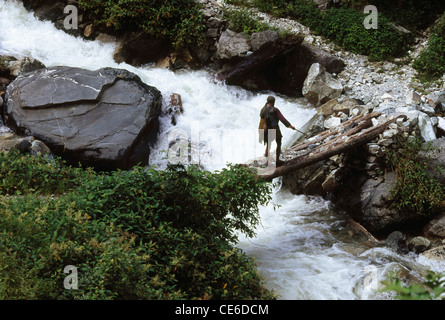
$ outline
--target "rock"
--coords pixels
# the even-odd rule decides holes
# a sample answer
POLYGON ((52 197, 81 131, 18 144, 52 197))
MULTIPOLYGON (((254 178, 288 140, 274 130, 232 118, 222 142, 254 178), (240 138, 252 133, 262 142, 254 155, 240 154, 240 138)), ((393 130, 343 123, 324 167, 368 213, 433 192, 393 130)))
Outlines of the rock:
POLYGON ((0 134, 0 151, 4 151, 8 152, 14 149, 16 149, 23 153, 26 153, 29 149, 31 147, 31 143, 29 138, 27 137, 23 137, 13 134, 15 133, 9 132, 4 132, 0 134))
POLYGON ((268 90, 294 97, 301 96, 304 80, 306 79, 310 66, 315 62, 320 63, 328 72, 337 73, 342 71, 346 64, 340 59, 319 49, 304 43, 301 36, 292 36, 287 38, 280 38, 272 42, 258 50, 236 62, 225 71, 219 73, 219 78, 224 79, 228 85, 237 85, 249 90, 255 91, 268 90))
POLYGON ((318 6, 320 10, 324 11, 325 10, 331 7, 336 2, 338 2, 335 0, 313 0, 318 6))
POLYGON ((25 139, 21 139, 21 140, 16 146, 16 147, 21 153, 25 153, 29 151, 32 145, 32 144, 28 139, 24 138, 25 139))
POLYGON ((126 62, 126 63, 137 66, 149 63, 156 62, 167 55, 170 50, 169 45, 164 41, 158 39, 153 36, 143 32, 136 33, 127 33, 121 37, 113 55, 114 60, 118 63, 126 62))
POLYGON ((217 50, 216 55, 218 59, 231 59, 235 57, 241 57, 246 56, 251 49, 247 36, 243 33, 237 33, 227 28, 221 35, 217 44, 217 50))
POLYGON ((317 113, 325 116, 329 116, 333 114, 334 112, 334 108, 337 104, 338 103, 338 99, 335 98, 330 100, 317 108, 317 113))
POLYGON ((417 106, 417 110, 426 114, 431 117, 433 117, 435 114, 435 110, 431 106, 422 103, 417 106))
POLYGON ((378 144, 373 143, 369 143, 368 145, 367 143, 367 149, 368 153, 377 156, 375 157, 380 157, 384 155, 384 153, 380 145, 378 144))
POLYGON ((422 101, 420 95, 414 91, 410 91, 407 95, 406 99, 406 103, 407 105, 414 104, 420 104, 422 101))
POLYGON ((445 137, 436 140, 431 143, 433 149, 427 152, 419 152, 420 159, 426 161, 427 169, 428 174, 435 178, 437 180, 443 185, 445 185, 445 170, 442 169, 445 168, 445 137))
POLYGON ((419 236, 417 236, 415 237, 410 239, 406 241, 406 243, 409 249, 414 252, 416 253, 420 253, 424 251, 429 249, 431 245, 431 242, 427 239, 423 237, 419 236))
POLYGON ((31 155, 41 155, 41 156, 45 155, 49 155, 51 154, 51 150, 49 148, 46 144, 39 140, 34 140, 31 145, 30 150, 29 150, 31 155))
POLYGON ((323 164, 320 162, 301 169, 296 170, 289 174, 283 176, 283 186, 287 188, 291 193, 295 194, 318 195, 322 195, 325 193, 322 187, 322 183, 326 180, 326 176, 323 164))
POLYGON ((442 134, 445 134, 445 118, 441 117, 438 117, 438 119, 437 128, 442 131, 442 134))
POLYGON ((395 178, 394 173, 390 172, 376 179, 367 179, 366 177, 353 175, 347 180, 343 184, 337 193, 338 203, 344 210, 350 214, 352 218, 361 224, 372 233, 391 231, 406 223, 418 223, 420 218, 417 213, 403 212, 391 207, 391 203, 390 194, 395 182, 395 178))
POLYGON ((324 127, 327 129, 330 129, 335 127, 341 124, 342 120, 341 118, 337 117, 331 117, 327 119, 326 119, 324 123, 324 127))
POLYGON ((403 248, 405 244, 406 236, 400 231, 394 231, 390 233, 385 240, 385 244, 390 247, 394 249, 399 249, 403 248))
POLYGON ((331 99, 338 98, 341 94, 343 88, 339 80, 334 79, 319 63, 314 63, 310 68, 306 79, 304 83, 302 92, 304 97, 306 97, 309 102, 317 106, 326 102, 331 99))
POLYGON ((325 180, 322 184, 322 187, 325 192, 331 193, 335 191, 339 187, 339 183, 340 169, 335 169, 328 174, 325 180))
POLYGON ((427 142, 432 141, 437 139, 436 134, 430 120, 429 116, 425 114, 420 112, 418 116, 418 124, 422 138, 427 142))
POLYGON ((177 93, 173 93, 170 97, 170 100, 168 104, 167 110, 167 114, 171 116, 172 118, 171 123, 176 126, 176 117, 181 114, 182 114, 184 110, 183 111, 182 99, 181 95, 177 93))
POLYGON ((261 32, 253 33, 250 40, 251 46, 253 51, 256 51, 260 49, 262 45, 272 42, 278 39, 279 37, 278 32, 270 30, 266 30, 261 32))
POLYGON ((147 163, 150 150, 149 144, 155 142, 158 126, 158 116, 160 112, 161 94, 156 88, 144 84, 139 77, 125 70, 109 68, 92 71, 69 67, 55 67, 40 70, 20 76, 8 86, 5 113, 8 117, 8 125, 19 133, 24 133, 44 142, 54 153, 62 156, 70 161, 79 162, 106 170, 118 168, 127 169, 138 163, 147 163))
POLYGON ((315 114, 312 118, 307 121, 299 130, 295 132, 289 140, 290 142, 287 144, 283 144, 283 149, 286 149, 299 143, 307 139, 307 137, 312 137, 320 133, 325 130, 324 126, 325 116, 319 114, 315 114))
POLYGON ((441 261, 445 260, 445 245, 441 245, 425 251, 423 253, 422 251, 422 256, 426 257, 428 259, 441 261))
POLYGON ((95 37, 94 36, 95 31, 94 29, 94 25, 92 24, 88 24, 85 28, 83 32, 84 37, 89 38, 95 37))
POLYGON ((45 68, 45 65, 36 59, 29 57, 24 57, 14 62, 13 62, 10 68, 10 72, 12 76, 16 77, 21 74, 45 68))
POLYGON ((444 213, 429 222, 424 229, 424 234, 429 237, 438 238, 445 238, 445 213, 444 213))

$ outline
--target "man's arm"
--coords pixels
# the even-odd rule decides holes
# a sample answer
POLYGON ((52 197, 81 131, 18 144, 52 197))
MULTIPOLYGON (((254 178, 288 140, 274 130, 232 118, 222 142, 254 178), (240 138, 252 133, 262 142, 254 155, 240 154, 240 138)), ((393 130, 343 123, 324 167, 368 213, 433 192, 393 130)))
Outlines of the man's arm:
POLYGON ((289 128, 289 127, 295 130, 295 126, 294 128, 290 123, 282 114, 278 108, 275 108, 276 114, 278 118, 285 126, 289 128))

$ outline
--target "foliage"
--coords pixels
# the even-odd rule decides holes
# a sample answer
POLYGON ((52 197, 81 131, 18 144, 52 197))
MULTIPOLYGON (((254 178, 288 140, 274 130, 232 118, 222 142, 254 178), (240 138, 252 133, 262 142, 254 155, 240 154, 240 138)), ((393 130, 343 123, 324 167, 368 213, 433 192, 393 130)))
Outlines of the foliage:
POLYGON ((274 0, 267 1, 254 1, 254 5, 265 12, 269 12, 275 15, 290 17, 297 20, 317 33, 330 39, 343 48, 354 53, 366 55, 375 60, 386 60, 401 56, 406 53, 408 44, 411 39, 406 39, 397 31, 392 28, 389 20, 384 16, 380 14, 378 17, 378 29, 366 29, 363 24, 367 14, 350 8, 331 8, 321 12, 316 4, 311 0, 296 0, 292 1, 274 0))
POLYGON ((420 78, 425 81, 435 80, 441 77, 445 74, 445 14, 442 15, 438 22, 434 27, 431 34, 428 44, 427 48, 422 51, 417 59, 414 61, 413 66, 419 73, 420 78))
POLYGON ((316 30, 325 36, 331 39, 343 48, 349 51, 360 54, 368 55, 371 59, 380 60, 401 56, 406 53, 406 46, 405 39, 396 31, 392 29, 388 20, 380 14, 378 17, 378 29, 365 29, 363 23, 367 15, 361 12, 349 9, 342 9, 332 8, 322 12, 322 17, 316 30))
POLYGON ((397 208, 411 211, 423 215, 431 215, 445 198, 445 193, 443 188, 440 183, 432 175, 428 173, 428 168, 426 160, 419 158, 419 151, 432 149, 426 145, 418 138, 412 140, 408 140, 402 148, 400 153, 389 153, 387 160, 390 167, 395 172, 395 184, 393 188, 391 197, 393 202, 391 205, 397 208))
POLYGON ((43 156, 30 157, 21 153, 15 149, 10 152, 0 152, 0 195, 9 195, 33 193, 49 194, 68 191, 79 186, 85 181, 92 179, 92 174, 91 170, 85 170, 78 168, 67 166, 65 162, 60 159, 53 160, 43 156))
POLYGON ((379 12, 383 14, 387 18, 393 22, 413 31, 422 30, 430 26, 437 18, 439 14, 445 10, 445 2, 442 0, 373 0, 371 3, 366 0, 347 0, 342 3, 342 7, 352 7, 362 11, 364 7, 369 4, 376 6, 379 12))
POLYGON ((242 9, 224 10, 224 17, 228 22, 228 28, 236 32, 242 32, 247 35, 251 35, 252 33, 259 32, 272 29, 271 26, 266 23, 262 22, 255 18, 249 10, 241 8, 242 9))
POLYGON ((422 284, 411 284, 408 286, 404 285, 401 280, 393 277, 386 281, 384 291, 391 291, 396 293, 396 298, 402 300, 445 300, 445 274, 440 275, 432 272, 429 272, 422 284))
MULTIPOLYGON (((253 227, 258 221, 258 205, 270 202, 269 186, 255 178, 254 174, 246 168, 230 166, 216 173, 205 172, 192 167, 173 166, 164 171, 136 167, 132 170, 103 173, 89 172, 82 184, 65 195, 50 197, 32 194, 0 198, 0 299, 247 299, 271 299, 275 296, 263 287, 262 281, 255 268, 254 260, 235 247, 236 232, 243 232, 250 236, 254 234, 253 227), (78 290, 66 290, 63 285, 66 275, 63 271, 66 265, 73 265, 77 268, 79 277, 78 290)), ((15 158, 3 157, 0 162, 8 167, 15 158)), ((35 158, 45 166, 48 159, 35 158)), ((21 159, 26 164, 33 159, 21 159)), ((55 176, 63 179, 55 170, 55 176)), ((43 175, 36 175, 36 181, 43 175)))
POLYGON ((129 31, 142 30, 151 34, 161 39, 165 39, 174 46, 178 48, 191 44, 201 43, 204 41, 205 29, 205 22, 198 3, 193 0, 146 0, 142 1, 138 0, 79 0, 79 7, 84 10, 87 15, 94 20, 96 24, 102 24, 113 28, 118 31, 129 31))

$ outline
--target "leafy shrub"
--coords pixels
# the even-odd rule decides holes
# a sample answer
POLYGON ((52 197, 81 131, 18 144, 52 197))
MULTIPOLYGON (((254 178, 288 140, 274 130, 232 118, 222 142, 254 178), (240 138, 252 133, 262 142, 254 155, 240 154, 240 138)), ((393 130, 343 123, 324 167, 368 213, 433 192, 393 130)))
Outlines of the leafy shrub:
POLYGON ((136 0, 107 0, 103 1, 91 0, 79 0, 79 7, 84 10, 87 15, 94 20, 96 24, 102 24, 113 28, 118 31, 129 31, 142 30, 162 39, 169 41, 172 45, 178 48, 190 44, 203 43, 205 34, 205 25, 203 16, 199 8, 199 4, 193 0, 148 0, 144 1, 136 0))
POLYGON ((321 18, 321 15, 317 5, 316 5, 314 1, 310 0, 301 0, 299 1, 292 1, 287 5, 285 13, 290 16, 299 21, 303 24, 313 29, 317 27, 321 18))
POLYGON ((437 79, 441 77, 445 74, 445 14, 442 14, 440 19, 433 29, 429 40, 427 48, 422 51, 417 59, 414 61, 413 66, 419 73, 420 79, 428 81, 437 79))
POLYGON ((251 35, 252 33, 259 32, 267 30, 272 29, 271 26, 266 23, 262 22, 255 18, 249 10, 241 8, 242 9, 225 10, 224 15, 224 19, 228 20, 228 28, 236 32, 242 32, 247 35, 251 35))
POLYGON ((434 212, 436 209, 445 198, 445 193, 443 188, 439 182, 427 172, 428 168, 425 160, 421 160, 419 156, 419 152, 428 149, 432 147, 425 146, 420 139, 413 139, 406 142, 400 154, 394 153, 389 153, 387 161, 395 174, 395 184, 392 190, 392 196, 393 206, 397 208, 411 211, 423 215, 428 215, 434 212))
POLYGON ((396 298, 402 300, 445 300, 445 274, 438 274, 433 272, 429 272, 426 277, 422 284, 416 284, 404 285, 400 279, 393 277, 386 281, 384 291, 391 291, 396 293, 396 298))
POLYGON ((336 44, 345 49, 354 53, 366 55, 375 60, 385 60, 405 55, 407 46, 410 39, 406 39, 391 27, 390 21, 383 16, 379 15, 377 29, 366 29, 363 24, 367 15, 362 12, 347 8, 331 8, 321 12, 313 0, 298 0, 290 1, 272 0, 270 1, 254 1, 255 5, 262 10, 282 16, 288 16, 299 21, 321 35, 333 40, 336 44))
POLYGON ((378 11, 391 21, 413 31, 421 30, 425 29, 431 25, 445 9, 445 2, 441 0, 375 0, 371 2, 364 0, 350 0, 342 2, 343 7, 353 7, 359 10, 363 10, 364 6, 371 4, 377 7, 378 11))
MULTIPOLYGON (((260 181, 246 168, 230 166, 216 173, 205 172, 192 167, 173 166, 164 171, 137 167, 132 170, 107 173, 88 173, 88 179, 65 195, 54 198, 31 194, 18 197, 0 198, 0 299, 246 299, 271 299, 275 296, 263 287, 262 281, 255 268, 254 260, 233 246, 236 242, 236 232, 240 231, 250 236, 254 234, 253 227, 258 221, 258 205, 270 202, 269 185, 260 181), (78 290, 66 290, 62 283, 67 275, 62 272, 67 265, 75 265, 79 274, 78 290)), ((6 157, 3 162, 8 167, 13 158, 6 157)), ((47 159, 35 158, 45 164, 47 159)))
POLYGON ((0 195, 8 194, 12 195, 16 194, 39 193, 45 194, 65 192, 79 186, 86 180, 92 179, 92 170, 84 170, 66 165, 66 162, 58 158, 52 159, 37 155, 34 157, 22 154, 18 150, 14 150, 10 152, 0 152, 0 195))
POLYGON ((349 9, 342 9, 332 8, 323 12, 316 30, 325 36, 331 39, 346 50, 356 53, 370 56, 371 59, 380 60, 401 56, 406 53, 406 42, 402 35, 392 29, 389 21, 380 14, 378 18, 378 29, 365 29, 363 23, 367 14, 349 9))

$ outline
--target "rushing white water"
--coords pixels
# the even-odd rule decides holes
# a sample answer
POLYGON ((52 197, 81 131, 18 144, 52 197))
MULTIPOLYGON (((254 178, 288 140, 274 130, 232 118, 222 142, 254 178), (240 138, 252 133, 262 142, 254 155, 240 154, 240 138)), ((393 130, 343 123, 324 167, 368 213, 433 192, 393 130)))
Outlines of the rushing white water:
MULTIPOLYGON (((201 163, 207 170, 219 170, 228 162, 243 162, 261 155, 265 148, 257 142, 258 113, 270 93, 256 94, 218 82, 212 75, 204 71, 184 72, 176 73, 151 66, 136 68, 126 64, 116 64, 113 59, 114 44, 87 41, 68 35, 48 22, 38 21, 17 2, 0 0, 0 54, 35 57, 47 66, 67 65, 91 69, 106 67, 125 68, 139 75, 144 82, 158 88, 163 94, 165 108, 172 93, 179 93, 182 98, 184 113, 177 117, 177 125, 173 126, 169 115, 162 116, 159 138, 150 158, 150 164, 162 167, 166 165, 169 142, 179 135, 183 135, 197 145, 195 156, 200 156, 201 163)), ((445 266, 414 255, 403 256, 388 248, 369 248, 357 241, 346 232, 345 221, 341 214, 332 209, 329 202, 316 197, 295 196, 279 187, 280 180, 276 180, 277 186, 273 194, 274 202, 282 207, 274 211, 273 206, 261 207, 261 224, 257 230, 257 237, 249 240, 240 235, 239 247, 255 258, 267 287, 274 290, 281 299, 386 299, 388 295, 378 293, 379 283, 394 271, 404 271, 414 278, 424 274, 426 270, 445 271, 445 266)), ((301 126, 314 114, 314 110, 306 108, 303 101, 277 96, 277 105, 289 121, 297 128, 301 126)), ((293 131, 283 128, 284 145, 292 139, 293 131)))

